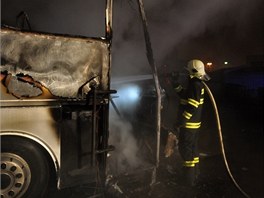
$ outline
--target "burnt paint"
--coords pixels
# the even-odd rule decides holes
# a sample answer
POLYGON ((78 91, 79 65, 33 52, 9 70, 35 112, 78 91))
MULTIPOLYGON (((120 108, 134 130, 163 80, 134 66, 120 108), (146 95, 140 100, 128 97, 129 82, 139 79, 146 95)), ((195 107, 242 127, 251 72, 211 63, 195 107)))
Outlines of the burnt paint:
POLYGON ((78 97, 80 87, 82 87, 81 91, 86 94, 90 91, 88 82, 89 82, 96 78, 98 79, 98 85, 103 90, 109 89, 110 54, 109 49, 110 44, 109 40, 91 38, 73 37, 68 36, 47 34, 34 32, 25 32, 19 31, 9 28, 1 28, 1 60, 5 60, 1 64, 1 71, 4 72, 6 71, 14 76, 19 74, 28 75, 48 89, 52 94, 58 97, 70 98, 74 98, 78 97))

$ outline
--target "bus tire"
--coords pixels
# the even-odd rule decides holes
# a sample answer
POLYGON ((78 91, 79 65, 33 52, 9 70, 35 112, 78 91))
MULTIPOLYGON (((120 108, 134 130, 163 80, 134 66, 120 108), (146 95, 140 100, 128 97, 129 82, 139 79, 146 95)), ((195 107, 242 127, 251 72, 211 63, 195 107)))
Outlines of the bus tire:
POLYGON ((2 136, 1 141, 1 197, 6 198, 4 197, 29 198, 44 197, 48 190, 49 184, 51 177, 51 170, 47 156, 43 150, 41 146, 31 140, 22 137, 8 136, 2 136))

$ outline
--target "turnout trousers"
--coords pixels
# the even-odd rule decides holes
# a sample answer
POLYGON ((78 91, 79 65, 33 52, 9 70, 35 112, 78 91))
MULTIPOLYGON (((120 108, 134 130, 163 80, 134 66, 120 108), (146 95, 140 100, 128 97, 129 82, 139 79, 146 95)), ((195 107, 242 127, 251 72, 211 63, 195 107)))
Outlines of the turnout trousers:
POLYGON ((195 181, 195 179, 198 177, 199 171, 198 165, 199 163, 198 140, 199 133, 199 129, 192 129, 182 128, 180 129, 178 146, 179 152, 183 160, 183 174, 185 182, 184 183, 188 185, 194 185, 195 181))
MULTIPOLYGON (((199 129, 193 129, 181 128, 180 131, 179 136, 179 140, 178 144, 179 152, 182 158, 185 162, 191 162, 191 161, 195 162, 195 158, 199 157, 198 144, 199 129)), ((192 166, 191 164, 190 166, 192 166)))

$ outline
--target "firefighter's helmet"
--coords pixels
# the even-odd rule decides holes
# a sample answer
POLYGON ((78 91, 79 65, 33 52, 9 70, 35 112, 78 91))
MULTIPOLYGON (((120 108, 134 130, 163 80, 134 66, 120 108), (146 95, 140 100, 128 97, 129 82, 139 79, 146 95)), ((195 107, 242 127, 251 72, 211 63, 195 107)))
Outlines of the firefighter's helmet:
POLYGON ((195 59, 189 61, 186 68, 190 75, 206 81, 210 80, 210 77, 206 74, 203 62, 199 60, 195 59))

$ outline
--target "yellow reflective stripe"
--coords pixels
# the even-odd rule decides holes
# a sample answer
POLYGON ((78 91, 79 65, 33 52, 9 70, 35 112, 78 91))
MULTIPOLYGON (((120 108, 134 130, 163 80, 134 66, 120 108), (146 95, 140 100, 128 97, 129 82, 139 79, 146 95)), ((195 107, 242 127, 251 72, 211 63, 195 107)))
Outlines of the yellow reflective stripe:
POLYGON ((192 160, 194 161, 184 161, 183 166, 188 167, 195 167, 195 164, 199 163, 199 157, 196 157, 192 160))
POLYGON ((183 164, 183 166, 188 167, 194 167, 195 165, 196 164, 192 161, 185 161, 183 164))
POLYGON ((186 125, 194 126, 198 126, 199 125, 200 127, 201 123, 201 122, 196 123, 192 122, 187 122, 186 125))
POLYGON ((205 94, 204 93, 204 88, 202 88, 201 91, 201 95, 205 94))
POLYGON ((199 157, 195 157, 193 160, 193 163, 199 163, 199 157))
POLYGON ((183 99, 181 99, 180 102, 180 104, 185 105, 187 104, 187 100, 183 99))
POLYGON ((190 125, 186 124, 185 126, 186 128, 195 129, 200 128, 201 125, 190 125))
POLYGON ((197 123, 193 123, 187 122, 186 123, 185 127, 188 128, 195 129, 200 128, 201 124, 201 122, 197 123))
POLYGON ((189 98, 188 99, 188 104, 189 104, 197 108, 198 108, 198 107, 200 103, 197 101, 193 99, 189 98))
POLYGON ((192 116, 193 115, 187 112, 185 110, 182 115, 187 119, 190 119, 192 116))
POLYGON ((189 164, 187 165, 183 165, 186 167, 195 167, 195 164, 189 164))
POLYGON ((197 129, 201 127, 199 126, 185 126, 185 128, 193 129, 197 129))
POLYGON ((200 100, 200 104, 203 104, 204 102, 204 98, 201 98, 200 100))

